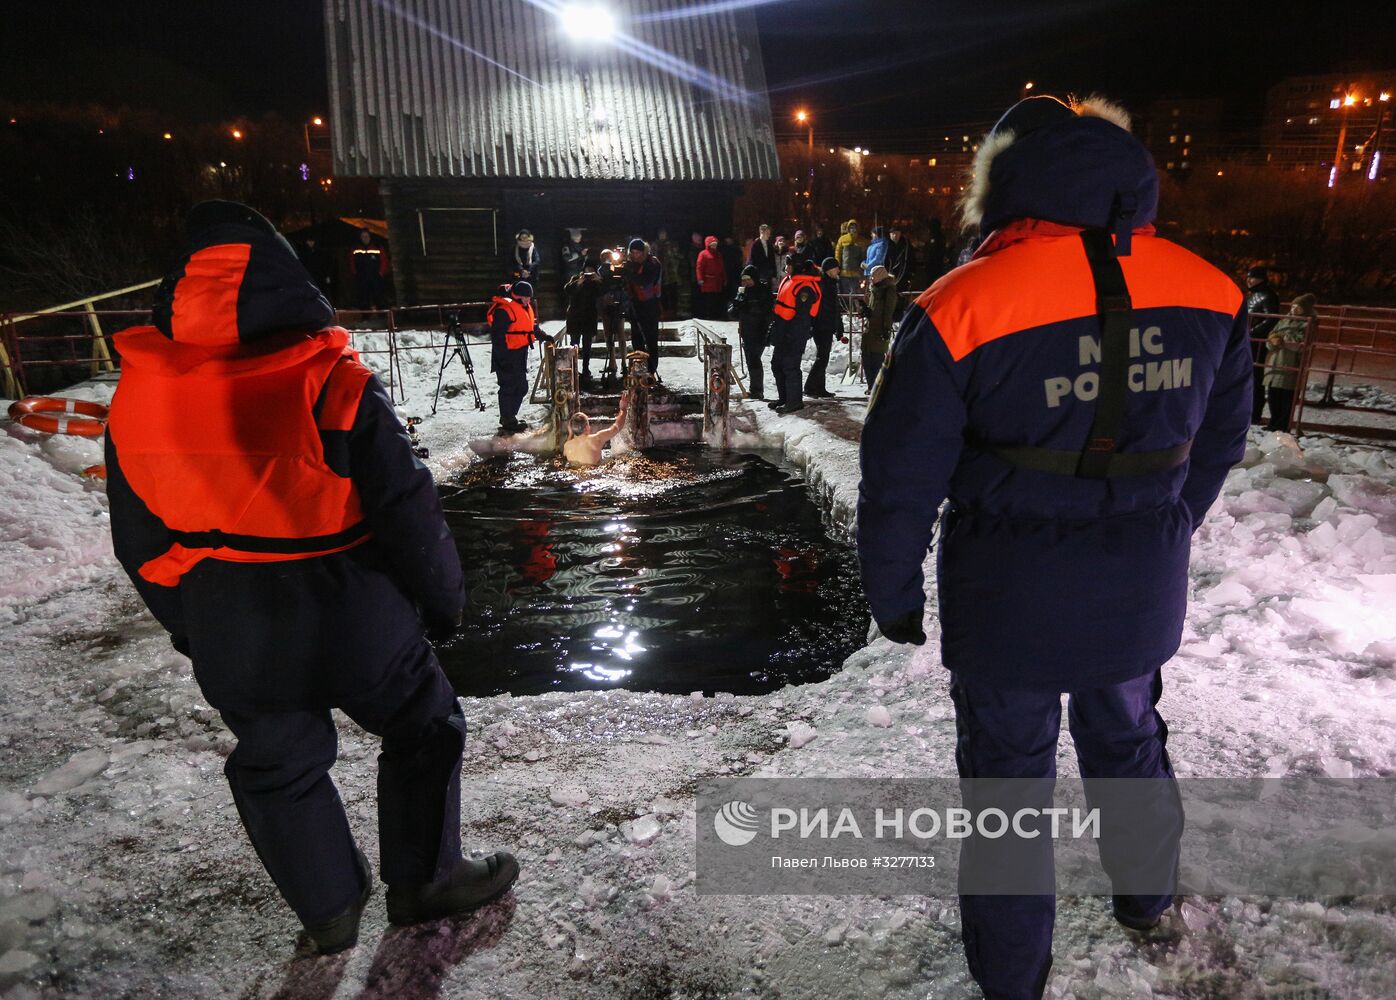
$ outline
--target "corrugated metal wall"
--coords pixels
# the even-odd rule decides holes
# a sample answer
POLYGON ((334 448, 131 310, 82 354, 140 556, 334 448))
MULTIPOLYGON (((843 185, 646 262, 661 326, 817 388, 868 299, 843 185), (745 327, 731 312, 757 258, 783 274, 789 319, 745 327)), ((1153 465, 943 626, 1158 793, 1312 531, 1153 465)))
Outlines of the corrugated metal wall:
POLYGON ((555 16, 538 0, 325 0, 336 173, 347 176, 696 181, 775 179, 778 173, 769 103, 753 13, 738 9, 695 17, 663 18, 694 0, 607 0, 623 32, 620 41, 582 46, 563 36, 555 16))

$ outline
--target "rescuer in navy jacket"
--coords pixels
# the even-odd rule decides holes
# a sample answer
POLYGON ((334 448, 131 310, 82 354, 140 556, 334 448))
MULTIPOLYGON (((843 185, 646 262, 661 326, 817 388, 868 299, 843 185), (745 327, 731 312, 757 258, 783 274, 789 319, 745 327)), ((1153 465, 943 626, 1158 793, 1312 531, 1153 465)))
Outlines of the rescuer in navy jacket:
POLYGON ((459 831, 460 769, 466 722, 426 636, 444 641, 458 628, 464 603, 463 572, 430 473, 418 460, 382 386, 348 349, 345 330, 329 326, 335 314, 283 238, 257 212, 232 202, 208 202, 193 209, 187 223, 188 250, 158 292, 153 324, 116 335, 124 366, 107 427, 106 460, 114 551, 142 597, 179 650, 192 658, 196 681, 239 741, 224 768, 244 827, 275 884, 322 953, 351 947, 373 882, 329 775, 337 750, 334 706, 382 740, 378 780, 380 860, 391 921, 410 924, 463 911, 508 888, 518 865, 503 852, 481 861, 462 860, 459 831))
MULTIPOLYGON (((939 518, 938 602, 942 661, 950 669, 958 730, 957 763, 964 778, 1046 778, 1054 773, 1062 691, 1071 693, 1071 728, 1083 777, 1159 778, 1156 808, 1102 834, 1102 860, 1130 837, 1164 871, 1175 872, 1182 819, 1165 747, 1167 729, 1154 707, 1161 693, 1160 668, 1178 649, 1186 607, 1190 540, 1244 449, 1251 402, 1251 358, 1242 296, 1226 276, 1190 253, 1153 235, 1158 179, 1149 153, 1128 133, 1128 115, 1103 101, 1071 105, 1039 96, 1014 106, 981 144, 963 214, 986 238, 972 259, 928 288, 904 318, 870 407, 862 437, 858 545, 865 592, 884 635, 897 642, 923 643, 923 563, 939 518), (1119 420, 1111 418, 1102 381, 1104 338, 1117 345, 1119 420), (1121 270, 1129 299, 1106 292, 1121 270)), ((990 998, 1040 997, 1051 962, 1052 895, 963 895, 962 928, 970 970, 990 998)), ((1149 927, 1172 901, 1171 892, 1148 896, 1116 895, 1114 915, 1129 927, 1149 927)))

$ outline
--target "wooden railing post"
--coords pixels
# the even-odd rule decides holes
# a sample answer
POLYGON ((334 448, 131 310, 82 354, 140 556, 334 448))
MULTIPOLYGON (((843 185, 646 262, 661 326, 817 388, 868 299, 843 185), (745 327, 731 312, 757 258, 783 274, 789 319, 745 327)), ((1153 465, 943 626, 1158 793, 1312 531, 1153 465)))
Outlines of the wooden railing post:
POLYGON ((88 300, 84 305, 93 340, 91 374, 95 375, 102 371, 112 372, 116 369, 98 316, 94 307, 92 300, 88 300))

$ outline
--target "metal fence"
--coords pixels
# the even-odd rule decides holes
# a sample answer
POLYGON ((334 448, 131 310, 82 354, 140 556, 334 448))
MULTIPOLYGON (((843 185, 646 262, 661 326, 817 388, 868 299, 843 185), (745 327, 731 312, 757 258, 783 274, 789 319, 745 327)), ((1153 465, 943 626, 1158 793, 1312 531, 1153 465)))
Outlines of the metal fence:
MULTIPOLYGON (((1321 307, 1310 323, 1298 367, 1271 369, 1293 373, 1301 390, 1295 392, 1289 421, 1292 432, 1372 436, 1396 439, 1396 430, 1357 423, 1330 425, 1310 411, 1343 410, 1383 418, 1395 412, 1340 400, 1334 390, 1341 382, 1396 386, 1396 308, 1337 305, 1321 307), (1322 387, 1317 399, 1309 398, 1317 384, 1322 387)), ((118 371, 120 359, 108 332, 150 321, 150 308, 96 308, 96 303, 135 296, 158 285, 153 281, 36 312, 0 314, 0 377, 6 397, 56 390, 80 380, 118 371)), ((335 322, 348 328, 361 354, 386 356, 384 367, 393 399, 404 399, 400 356, 415 351, 439 352, 449 345, 446 335, 449 314, 458 314, 466 334, 477 338, 488 335, 484 324, 489 302, 457 302, 372 310, 338 310, 335 322), (429 331, 432 335, 426 343, 403 344, 398 334, 405 329, 429 331), (358 335, 385 334, 381 345, 358 335)), ((842 309, 849 319, 848 346, 852 363, 861 323, 862 295, 840 295, 842 309)), ((903 292, 903 298, 913 302, 922 292, 903 292)), ((1256 318, 1291 318, 1287 313, 1256 318)))

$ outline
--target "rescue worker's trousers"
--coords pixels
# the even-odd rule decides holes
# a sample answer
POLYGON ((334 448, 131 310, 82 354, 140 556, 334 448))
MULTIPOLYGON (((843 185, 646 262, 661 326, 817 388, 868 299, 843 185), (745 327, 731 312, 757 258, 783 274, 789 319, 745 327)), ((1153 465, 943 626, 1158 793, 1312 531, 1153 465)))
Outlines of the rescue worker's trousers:
POLYGON ((528 348, 524 348, 500 350, 496 348, 492 361, 492 366, 498 382, 498 399, 501 422, 511 421, 516 418, 528 390, 527 367, 528 348))
POLYGON ((772 354, 771 365, 778 401, 786 405, 797 406, 802 404, 801 379, 801 361, 810 336, 807 324, 802 328, 790 322, 772 330, 771 337, 774 349, 772 354))
POLYGON ((748 392, 753 399, 763 398, 763 378, 764 372, 762 359, 766 344, 766 336, 769 319, 769 314, 762 316, 742 316, 739 320, 739 335, 748 372, 748 392))
POLYGON ((813 330, 812 337, 817 353, 806 380, 804 390, 807 395, 816 396, 827 391, 826 382, 826 373, 831 354, 835 330, 828 328, 813 330))
POLYGON ((649 372, 657 372, 660 347, 659 330, 662 305, 656 300, 645 302, 635 302, 632 307, 632 341, 634 350, 647 352, 649 372))
MULTIPOLYGON (((358 899, 363 889, 354 841, 337 789, 328 774, 337 756, 337 731, 328 705, 307 705, 302 709, 267 710, 256 707, 266 692, 252 691, 236 703, 215 705, 239 742, 224 766, 237 808, 256 852, 285 900, 305 923, 320 923, 342 912, 358 899)), ((430 881, 446 873, 460 857, 460 773, 466 727, 462 711, 425 638, 410 644, 370 676, 343 678, 334 702, 356 723, 382 739, 377 778, 380 869, 385 883, 415 884, 430 881)))
MULTIPOLYGON (((1160 671, 1118 684, 1069 692, 1068 720, 1082 778, 1088 783, 1094 778, 1163 779, 1158 795, 1147 797, 1152 808, 1123 815, 1113 811, 1102 821, 1099 844, 1102 866, 1113 879, 1121 869, 1122 849, 1127 848, 1130 867, 1146 857, 1151 871, 1162 873, 1170 885, 1176 882, 1179 844, 1183 826, 1182 808, 1166 749, 1167 727, 1155 707, 1163 689, 1160 671)), ((1045 804, 1050 805, 1061 716, 1061 700, 1058 691, 1010 688, 961 674, 952 674, 951 693, 956 712, 957 762, 960 778, 1041 778, 1045 804)), ((1036 1000, 1042 996, 1050 969, 1056 896, 1045 892, 1034 895, 960 895, 962 934, 969 969, 989 1000, 1036 1000)), ((1137 920, 1150 920, 1172 905, 1171 895, 1112 897, 1115 911, 1137 920)), ((994 850, 1009 849, 1007 842, 971 837, 965 841, 960 869, 995 870, 994 850)), ((1044 836, 1025 843, 1039 853, 1029 859, 1044 887, 1052 886, 1052 839, 1044 836)), ((1013 865, 1022 869, 1024 841, 1016 841, 1013 865)))

